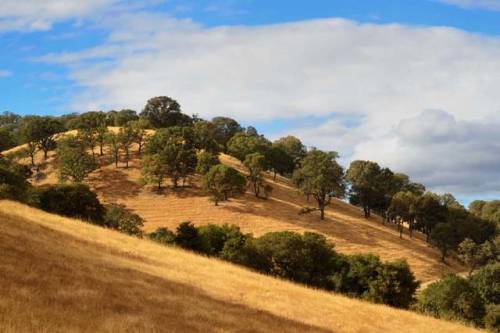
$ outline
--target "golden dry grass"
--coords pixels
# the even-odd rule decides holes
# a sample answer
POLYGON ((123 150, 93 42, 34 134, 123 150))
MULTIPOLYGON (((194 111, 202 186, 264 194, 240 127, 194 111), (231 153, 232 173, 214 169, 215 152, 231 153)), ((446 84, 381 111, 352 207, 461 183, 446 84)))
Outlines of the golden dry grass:
MULTIPOLYGON (((198 225, 211 223, 218 224, 236 224, 245 232, 251 232, 257 236, 267 232, 288 230, 298 232, 311 231, 323 234, 335 244, 338 251, 345 254, 375 253, 385 260, 404 258, 409 262, 412 270, 420 281, 427 282, 440 278, 443 274, 451 272, 461 272, 465 270, 457 261, 450 259, 447 265, 441 262, 439 253, 425 242, 422 235, 417 233, 411 241, 406 233, 403 240, 393 226, 384 225, 379 217, 374 216, 368 220, 364 219, 359 209, 340 200, 334 200, 326 212, 326 221, 321 221, 318 214, 298 215, 300 208, 306 206, 314 207, 316 203, 306 201, 287 179, 279 177, 275 183, 270 175, 266 177, 274 189, 270 198, 266 200, 256 198, 250 193, 246 193, 243 197, 226 202, 216 208, 200 190, 200 178, 196 176, 190 177, 187 187, 174 191, 167 187, 160 193, 149 187, 144 187, 139 184, 140 174, 140 160, 137 155, 133 154, 129 169, 125 169, 121 163, 118 169, 107 161, 106 157, 99 159, 103 167, 91 174, 88 180, 89 185, 97 192, 101 200, 108 203, 121 203, 145 219, 145 231, 153 231, 159 227, 167 227, 173 230, 183 221, 190 221, 198 225)), ((49 158, 44 164, 41 153, 36 158, 41 163, 45 178, 33 183, 40 186, 57 183, 57 176, 54 164, 54 154, 52 151, 49 158)), ((235 159, 226 155, 221 155, 221 161, 244 172, 242 165, 235 159)), ((28 158, 21 161, 29 164, 28 158)))
POLYGON ((255 273, 233 265, 180 250, 155 244, 77 221, 53 215, 16 203, 4 200, 0 202, 0 332, 143 332, 175 331, 180 332, 349 332, 420 333, 426 332, 455 333, 478 332, 471 328, 419 315, 415 313, 367 303, 308 288, 255 273))

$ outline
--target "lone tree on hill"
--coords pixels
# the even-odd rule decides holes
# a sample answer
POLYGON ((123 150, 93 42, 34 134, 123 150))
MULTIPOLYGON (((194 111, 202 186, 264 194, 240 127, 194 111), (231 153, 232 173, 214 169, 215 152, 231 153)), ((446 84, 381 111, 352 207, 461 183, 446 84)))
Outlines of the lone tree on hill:
POLYGON ((299 168, 294 172, 293 179, 295 184, 303 193, 314 197, 317 202, 321 215, 321 220, 324 220, 324 213, 325 207, 329 205, 332 197, 341 197, 345 194, 344 176, 344 172, 342 168, 336 161, 338 154, 335 152, 325 152, 312 148, 301 162, 299 168))
POLYGON ((249 171, 248 179, 251 185, 252 185, 253 191, 256 197, 260 197, 261 190, 263 187, 266 197, 271 190, 272 189, 269 185, 265 184, 263 174, 262 174, 265 169, 265 158, 263 154, 258 153, 254 153, 246 156, 244 161, 244 165, 249 171))
POLYGON ((87 152, 83 143, 74 137, 69 137, 60 140, 58 143, 57 154, 57 160, 60 180, 63 181, 70 179, 74 182, 80 183, 87 177, 89 173, 96 169, 96 165, 94 160, 87 152))
POLYGON ((143 118, 147 119, 152 127, 157 128, 166 128, 174 126, 187 126, 192 124, 192 119, 187 115, 182 113, 180 105, 177 101, 169 97, 163 96, 151 98, 147 103, 140 115, 143 118))
POLYGON ((25 141, 27 141, 27 152, 31 159, 32 166, 35 166, 34 159, 37 149, 43 150, 44 155, 44 159, 47 159, 49 150, 56 148, 56 143, 54 138, 56 134, 62 132, 64 128, 63 124, 57 120, 51 117, 45 117, 31 116, 24 120, 21 130, 21 134, 25 141))
POLYGON ((231 197, 235 197, 241 195, 245 192, 245 178, 236 170, 224 165, 220 164, 212 167, 204 177, 203 180, 203 188, 204 192, 210 195, 216 206, 217 206, 219 202, 228 200, 231 197))

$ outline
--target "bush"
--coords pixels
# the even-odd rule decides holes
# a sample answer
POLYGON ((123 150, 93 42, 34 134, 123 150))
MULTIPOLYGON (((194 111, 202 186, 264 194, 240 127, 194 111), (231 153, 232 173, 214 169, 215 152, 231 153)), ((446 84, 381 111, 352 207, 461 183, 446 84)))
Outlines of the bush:
POLYGON ((85 220, 98 225, 104 225, 104 218, 105 210, 99 201, 95 193, 92 192, 87 185, 81 184, 74 184, 70 185, 58 185, 50 187, 41 191, 40 196, 40 208, 46 211, 53 213, 85 220))
POLYGON ((227 240, 220 254, 220 258, 236 264, 241 265, 262 273, 271 273, 272 262, 259 251, 251 234, 246 235, 240 235, 227 240))
POLYGON ((223 249, 225 244, 229 239, 234 238, 238 238, 243 235, 240 230, 238 226, 230 226, 226 224, 221 226, 210 224, 198 228, 198 233, 200 240, 200 250, 201 252, 210 256, 218 256, 223 249))
POLYGON ((174 233, 166 228, 159 228, 154 232, 150 233, 146 236, 151 240, 152 240, 161 244, 168 245, 175 244, 175 233, 174 233))
POLYGON ((486 315, 484 319, 484 323, 486 328, 492 332, 496 333, 500 333, 500 305, 488 305, 486 311, 486 315))
POLYGON ((436 317, 440 318, 464 321, 480 325, 485 312, 484 304, 480 295, 467 280, 453 274, 449 274, 439 281, 431 284, 421 293, 417 307, 420 311, 434 315, 436 317))
POLYGON ((259 253, 264 257, 267 262, 271 263, 271 274, 305 284, 332 290, 334 287, 332 276, 341 266, 341 257, 334 251, 333 246, 321 235, 313 233, 305 233, 303 236, 297 233, 284 231, 265 234, 256 240, 255 244, 259 253))
POLYGON ((107 208, 105 219, 105 225, 112 228, 129 235, 133 235, 141 237, 142 235, 141 227, 143 226, 143 219, 139 215, 128 212, 123 205, 113 204, 107 208))
POLYGON ((369 283, 369 289, 364 296, 365 299, 376 303, 380 303, 401 308, 409 308, 411 304, 415 301, 415 293, 420 284, 416 280, 407 263, 404 259, 397 261, 383 264, 377 268, 377 277, 369 283))
POLYGON ((483 299, 486 304, 500 304, 500 262, 487 265, 478 270, 471 278, 471 282, 472 286, 476 289, 483 299))
POLYGON ((0 156, 0 199, 7 199, 21 201, 25 202, 27 193, 30 188, 30 186, 27 180, 31 173, 28 167, 26 167, 11 161, 4 157, 0 156))
POLYGON ((197 228, 190 222, 183 222, 177 227, 175 241, 176 245, 189 250, 196 251, 200 251, 200 240, 197 228))

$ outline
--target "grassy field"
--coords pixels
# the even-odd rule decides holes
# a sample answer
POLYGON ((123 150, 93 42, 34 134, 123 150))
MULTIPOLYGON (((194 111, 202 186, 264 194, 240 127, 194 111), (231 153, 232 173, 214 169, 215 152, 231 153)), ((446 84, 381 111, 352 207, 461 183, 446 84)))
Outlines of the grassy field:
MULTIPOLYGON (((251 232, 257 236, 267 232, 287 230, 299 232, 310 231, 321 233, 334 242, 338 251, 346 254, 361 253, 375 253, 385 260, 406 258, 417 278, 424 283, 440 278, 446 272, 460 272, 465 269, 457 262, 451 259, 445 264, 441 263, 438 251, 429 246, 418 233, 411 241, 406 233, 402 241, 393 226, 384 225, 379 217, 374 216, 367 221, 359 209, 339 200, 334 200, 326 212, 326 221, 320 221, 319 214, 298 215, 299 210, 304 206, 315 207, 315 201, 306 202, 305 197, 295 189, 288 179, 278 177, 277 181, 273 181, 271 175, 267 176, 267 181, 274 187, 270 198, 266 200, 256 198, 249 192, 242 197, 226 202, 217 207, 200 190, 200 176, 191 177, 185 187, 174 191, 166 186, 159 194, 154 188, 140 186, 140 160, 137 155, 133 154, 129 169, 125 169, 122 163, 117 169, 104 157, 99 159, 103 167, 91 174, 88 182, 104 202, 122 204, 145 219, 145 231, 153 231, 159 227, 167 227, 174 230, 180 222, 190 221, 198 225, 210 223, 219 224, 229 223, 239 225, 244 232, 251 232)), ((45 178, 33 183, 40 186, 57 183, 57 176, 54 163, 54 153, 52 152, 48 161, 44 162, 40 153, 37 158, 42 167, 45 178)), ((244 171, 238 160, 226 155, 221 155, 222 162, 244 171)), ((28 158, 22 162, 28 163, 28 158)))
POLYGON ((7 332, 138 332, 142 331, 223 332, 376 332, 393 333, 408 332, 456 333, 477 332, 471 328, 379 305, 371 304, 315 290, 258 274, 214 259, 210 259, 177 249, 162 246, 77 221, 56 216, 11 201, 0 201, 0 332, 7 332))

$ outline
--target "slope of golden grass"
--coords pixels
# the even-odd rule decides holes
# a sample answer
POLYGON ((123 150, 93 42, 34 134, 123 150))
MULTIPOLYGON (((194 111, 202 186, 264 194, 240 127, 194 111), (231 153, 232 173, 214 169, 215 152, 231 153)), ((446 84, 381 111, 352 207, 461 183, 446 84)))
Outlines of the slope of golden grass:
POLYGON ((0 202, 0 312, 0 332, 100 332, 145 331, 220 332, 224 331, 251 332, 350 332, 419 333, 426 332, 455 333, 478 332, 471 328, 379 305, 375 305, 312 289, 258 274, 233 265, 173 248, 166 247, 77 221, 49 214, 20 204, 4 200, 0 202))
MULTIPOLYGON (((140 160, 134 153, 129 168, 125 169, 121 163, 118 168, 106 161, 107 157, 99 158, 103 166, 90 175, 88 182, 105 203, 121 203, 145 219, 145 231, 153 231, 159 227, 167 227, 173 230, 183 221, 190 221, 198 225, 211 223, 218 224, 236 224, 245 232, 251 232, 257 236, 267 232, 288 230, 298 232, 311 231, 321 233, 334 242, 339 252, 348 254, 361 253, 375 253, 385 260, 403 258, 407 259, 417 278, 423 282, 434 280, 449 272, 460 272, 465 269, 457 262, 451 259, 448 264, 442 264, 438 251, 430 247, 417 232, 412 241, 406 234, 402 240, 393 226, 383 224, 381 218, 374 216, 366 221, 358 208, 339 200, 333 200, 332 204, 327 208, 325 221, 321 221, 318 214, 298 215, 299 209, 305 206, 315 207, 314 201, 308 202, 293 186, 288 179, 279 177, 275 182, 270 175, 265 178, 274 187, 270 198, 266 200, 257 198, 248 192, 242 197, 225 202, 216 207, 200 190, 200 176, 190 177, 186 187, 174 191, 167 186, 159 193, 153 188, 140 186, 140 160)), ((35 185, 53 184, 57 182, 57 176, 54 164, 54 153, 51 153, 47 162, 43 164, 42 155, 38 153, 37 160, 41 163, 45 178, 35 182, 35 185)), ((227 155, 221 155, 221 161, 244 172, 241 162, 227 155)), ((23 163, 28 163, 28 159, 24 159, 23 163)))

